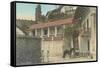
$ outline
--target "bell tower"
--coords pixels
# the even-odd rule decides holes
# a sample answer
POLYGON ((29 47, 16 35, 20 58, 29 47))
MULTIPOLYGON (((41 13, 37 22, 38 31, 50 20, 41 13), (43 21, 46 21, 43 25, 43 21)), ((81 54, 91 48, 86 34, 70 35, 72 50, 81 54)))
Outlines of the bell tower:
POLYGON ((35 15, 36 22, 39 23, 41 20, 41 15, 42 17, 41 12, 41 5, 39 3, 36 8, 35 15))

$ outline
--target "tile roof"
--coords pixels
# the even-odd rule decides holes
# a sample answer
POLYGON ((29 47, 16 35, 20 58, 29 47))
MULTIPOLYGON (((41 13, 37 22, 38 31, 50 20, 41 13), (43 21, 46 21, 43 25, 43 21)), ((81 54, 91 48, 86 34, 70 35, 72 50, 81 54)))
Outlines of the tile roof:
POLYGON ((28 30, 38 29, 43 28, 55 26, 63 25, 72 24, 73 22, 73 18, 67 18, 69 19, 64 19, 58 20, 51 22, 43 23, 35 24, 31 26, 30 26, 28 30))

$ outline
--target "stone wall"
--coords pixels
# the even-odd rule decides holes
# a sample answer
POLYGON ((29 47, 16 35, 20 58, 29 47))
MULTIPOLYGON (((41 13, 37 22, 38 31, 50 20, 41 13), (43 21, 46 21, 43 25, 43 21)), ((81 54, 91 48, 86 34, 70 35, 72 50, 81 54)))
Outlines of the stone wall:
POLYGON ((41 39, 39 38, 35 38, 23 36, 19 36, 21 37, 16 37, 16 64, 19 65, 29 65, 36 64, 41 62, 40 58, 41 54, 41 39))

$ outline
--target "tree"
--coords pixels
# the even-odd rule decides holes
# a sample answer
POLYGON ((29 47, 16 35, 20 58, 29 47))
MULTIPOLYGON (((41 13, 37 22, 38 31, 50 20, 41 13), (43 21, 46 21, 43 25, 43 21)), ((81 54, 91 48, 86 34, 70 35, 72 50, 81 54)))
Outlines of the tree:
POLYGON ((66 27, 64 31, 64 48, 68 50, 72 49, 71 48, 71 42, 73 41, 74 37, 77 37, 79 33, 79 26, 81 25, 75 24, 73 25, 66 25, 66 27))

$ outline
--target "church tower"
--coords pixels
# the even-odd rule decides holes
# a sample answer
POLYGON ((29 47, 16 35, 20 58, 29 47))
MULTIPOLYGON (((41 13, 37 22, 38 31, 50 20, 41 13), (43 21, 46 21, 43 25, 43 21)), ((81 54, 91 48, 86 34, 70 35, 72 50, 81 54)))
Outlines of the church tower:
POLYGON ((39 23, 41 20, 41 15, 42 17, 41 12, 41 5, 39 3, 36 8, 35 15, 36 22, 39 23))

